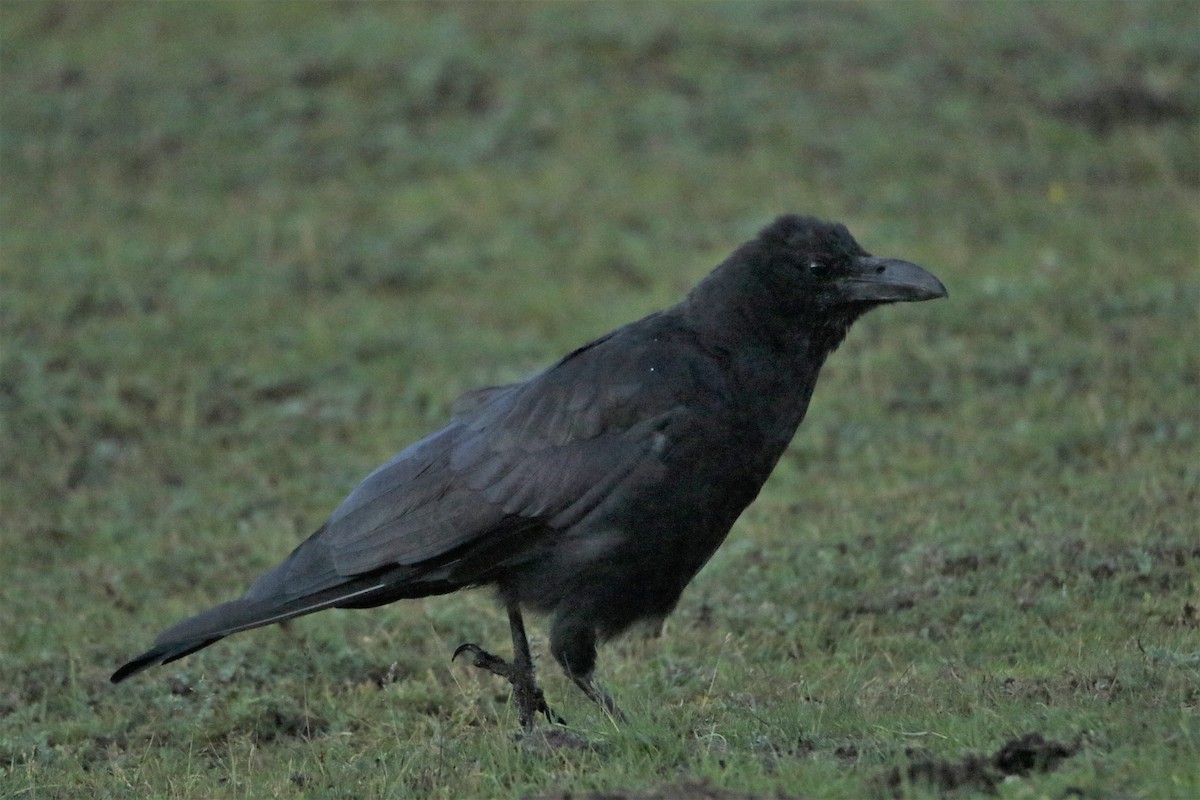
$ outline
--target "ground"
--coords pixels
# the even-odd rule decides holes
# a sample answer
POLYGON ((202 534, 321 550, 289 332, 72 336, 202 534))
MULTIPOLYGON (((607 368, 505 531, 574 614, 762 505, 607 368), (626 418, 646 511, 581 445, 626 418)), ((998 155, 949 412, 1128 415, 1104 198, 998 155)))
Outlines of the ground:
POLYGON ((6 2, 0 9, 0 520, 5 578, 0 588, 0 796, 28 798, 367 797, 779 798, 997 794, 1007 798, 1200 797, 1200 408, 1200 75, 1200 23, 1195 2, 543 4, 195 4, 6 2), (871 251, 924 264, 948 285, 950 300, 881 310, 862 321, 828 363, 804 426, 769 483, 657 635, 631 635, 601 649, 599 678, 630 716, 618 726, 586 703, 547 658, 542 621, 529 620, 545 690, 570 729, 518 739, 504 684, 448 657, 463 640, 505 647, 506 617, 484 591, 314 617, 236 637, 114 688, 107 675, 172 621, 236 594, 310 532, 370 468, 445 420, 455 397, 471 388, 518 378, 610 328, 675 301, 733 247, 782 211, 841 219, 871 251))

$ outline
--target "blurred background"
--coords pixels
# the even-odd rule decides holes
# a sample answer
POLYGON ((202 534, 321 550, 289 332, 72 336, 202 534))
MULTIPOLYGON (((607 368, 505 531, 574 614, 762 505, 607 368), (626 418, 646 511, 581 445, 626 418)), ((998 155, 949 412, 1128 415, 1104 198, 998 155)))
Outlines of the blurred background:
MULTIPOLYGON (((1200 25, 1195 2, 877 3, 5 3, 0 12, 0 526, 4 555, 0 626, 0 779, 103 797, 137 789, 184 796, 219 790, 179 750, 218 753, 226 791, 267 791, 231 767, 246 747, 277 796, 326 774, 261 752, 265 742, 350 730, 346 719, 373 707, 356 693, 387 684, 386 721, 424 734, 448 720, 504 718, 504 704, 469 705, 482 680, 443 667, 451 646, 472 636, 503 637, 503 621, 484 594, 298 622, 289 646, 276 634, 252 633, 166 672, 112 692, 106 674, 174 619, 233 595, 309 533, 369 469, 444 420, 455 396, 480 385, 517 379, 606 330, 675 301, 726 254, 781 212, 842 220, 870 252, 920 262, 946 282, 950 301, 884 310, 862 321, 830 361, 803 429, 760 500, 686 596, 662 651, 634 643, 601 655, 617 697, 704 697, 715 677, 686 671, 722 656, 743 677, 788 653, 807 659, 807 684, 835 692, 851 658, 865 677, 939 659, 985 618, 1002 642, 973 641, 969 665, 1035 658, 1030 672, 1061 676, 1072 641, 1114 656, 1086 674, 1116 674, 1136 634, 1167 653, 1196 620, 1200 333, 1200 25), (1076 621, 1052 642, 1023 647, 1028 612, 1076 621), (829 644, 852 632, 866 643, 854 657, 829 644), (315 711, 286 706, 301 682, 315 711), (899 667, 861 654, 889 649, 899 667)), ((861 788, 847 764, 885 764, 906 745, 855 716, 814 732, 808 712, 783 695, 764 702, 813 739, 816 779, 861 788)), ((1174 717, 1143 719, 1157 701, 1177 710, 1198 699, 1167 681, 1164 697, 1127 693, 1128 715, 1154 734, 1134 785, 1198 743, 1174 717)), ((352 785, 469 793, 554 786, 541 769, 496 785, 477 764, 450 780, 395 765, 352 785)), ((787 788, 791 766, 764 771, 753 724, 741 716, 725 757, 762 785, 787 788)), ((880 692, 869 714, 944 717, 945 706, 916 710, 880 692)), ((989 747, 984 723, 947 734, 947 745, 989 747)), ((684 747, 681 772, 733 775, 684 747)), ((618 775, 637 786, 652 774, 626 764, 618 775)), ((1015 720, 1035 719, 1039 695, 1030 693, 1015 720)), ((1066 702, 1063 730, 1085 727, 1066 702)), ((945 691, 948 679, 929 671, 929 692, 945 691)))

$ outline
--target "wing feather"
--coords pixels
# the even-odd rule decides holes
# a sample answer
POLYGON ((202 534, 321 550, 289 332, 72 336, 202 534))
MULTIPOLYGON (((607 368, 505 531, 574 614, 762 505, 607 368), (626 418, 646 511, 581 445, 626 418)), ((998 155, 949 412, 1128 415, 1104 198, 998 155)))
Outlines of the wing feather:
POLYGON ((697 379, 704 374, 661 339, 630 341, 619 332, 579 350, 523 383, 488 388, 468 394, 456 406, 456 417, 448 426, 409 447, 369 476, 333 514, 320 535, 334 572, 348 578, 392 565, 419 566, 445 562, 480 563, 468 555, 472 549, 491 553, 490 568, 504 565, 506 551, 522 558, 527 550, 513 538, 543 538, 578 522, 621 485, 626 492, 663 479, 662 457, 672 430, 697 413, 690 402, 720 388, 697 379))

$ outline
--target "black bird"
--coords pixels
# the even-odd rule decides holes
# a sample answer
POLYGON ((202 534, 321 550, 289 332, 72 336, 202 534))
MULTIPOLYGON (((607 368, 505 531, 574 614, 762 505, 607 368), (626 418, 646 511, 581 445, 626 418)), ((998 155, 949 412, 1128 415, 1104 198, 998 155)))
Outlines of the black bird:
POLYGON ((586 695, 619 716, 615 703, 592 681, 597 645, 639 621, 665 617, 762 487, 803 419, 821 367, 858 317, 880 304, 946 297, 943 283, 913 263, 869 255, 842 225, 790 214, 779 218, 724 260, 679 303, 587 343, 523 382, 481 389, 459 398, 451 423, 408 447, 368 476, 314 533, 276 567, 255 581, 241 598, 215 606, 164 631, 152 648, 113 673, 115 683, 153 665, 174 661, 234 633, 329 608, 364 608, 476 586, 493 586, 508 612, 514 648, 512 664, 471 643, 460 646, 480 666, 510 681, 521 726, 529 728, 538 712, 556 720, 537 686, 522 617, 523 607, 551 614, 550 651, 586 695))

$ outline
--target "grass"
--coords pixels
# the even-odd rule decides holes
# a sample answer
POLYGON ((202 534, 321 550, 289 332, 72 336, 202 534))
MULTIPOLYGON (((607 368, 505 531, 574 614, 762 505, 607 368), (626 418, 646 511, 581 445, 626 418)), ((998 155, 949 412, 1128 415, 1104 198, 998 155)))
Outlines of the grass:
POLYGON ((1003 798, 1200 796, 1200 535, 1194 518, 1200 497, 1200 192, 1200 41, 1195 3, 879 4, 109 4, 8 2, 0 10, 0 454, 4 580, 0 587, 0 796, 15 798, 493 796, 677 797, 934 795, 918 764, 955 765, 1032 731, 1071 746, 1071 758, 994 787, 1003 798), (461 391, 521 376, 605 330, 673 301, 734 246, 784 210, 842 219, 870 250, 927 264, 950 287, 950 301, 881 311, 862 321, 827 365, 807 420, 778 470, 655 640, 632 635, 601 650, 601 676, 632 716, 617 727, 588 706, 549 663, 535 622, 547 695, 594 747, 580 751, 516 744, 503 686, 446 659, 459 641, 504 642, 504 617, 482 591, 360 612, 330 612, 237 637, 115 689, 106 676, 171 621, 236 594, 310 532, 369 469, 443 420, 461 391), (1103 123, 1106 91, 1130 84, 1138 95, 1103 123))

